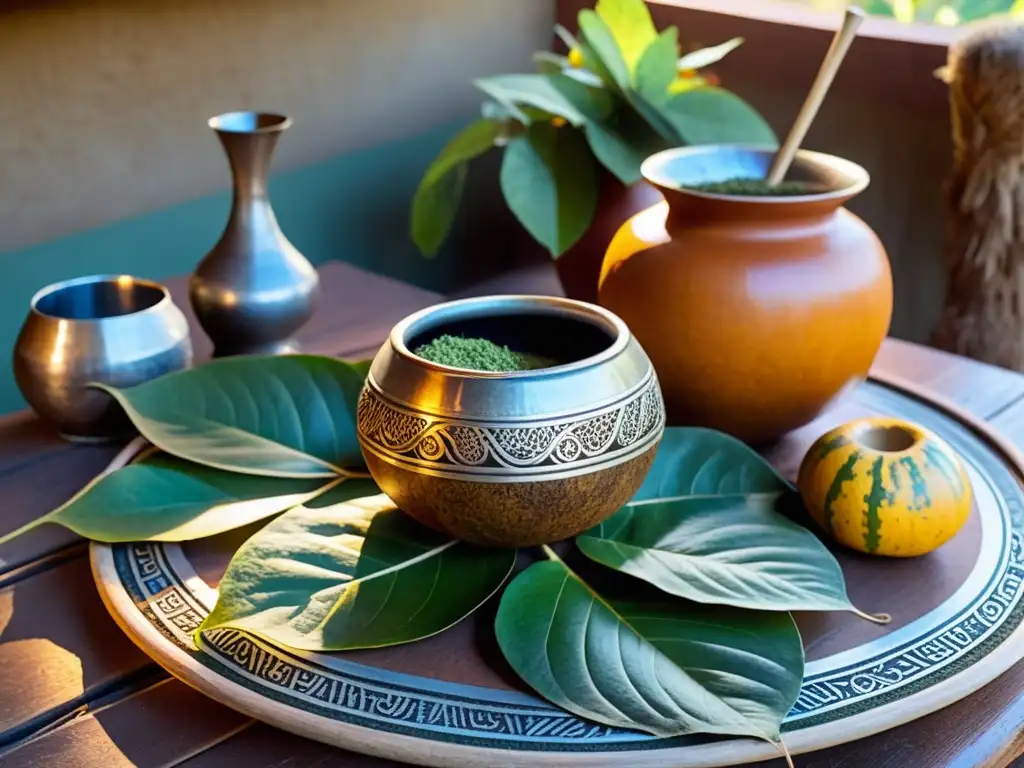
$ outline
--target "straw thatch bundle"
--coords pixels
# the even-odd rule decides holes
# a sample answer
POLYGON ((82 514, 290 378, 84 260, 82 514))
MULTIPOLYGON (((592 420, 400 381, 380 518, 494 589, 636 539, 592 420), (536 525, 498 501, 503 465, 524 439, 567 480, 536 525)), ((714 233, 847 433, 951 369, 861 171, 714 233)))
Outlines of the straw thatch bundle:
POLYGON ((948 186, 948 255, 949 283, 944 311, 934 338, 935 345, 982 361, 1024 371, 1024 26, 1004 23, 988 23, 969 32, 949 49, 948 64, 940 73, 949 86, 954 148, 954 164, 948 186))

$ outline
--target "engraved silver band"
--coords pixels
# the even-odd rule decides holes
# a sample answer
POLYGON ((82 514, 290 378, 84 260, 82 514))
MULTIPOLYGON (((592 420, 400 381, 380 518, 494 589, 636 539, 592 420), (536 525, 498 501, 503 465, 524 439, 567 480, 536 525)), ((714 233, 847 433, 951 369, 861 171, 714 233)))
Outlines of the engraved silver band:
POLYGON ((593 472, 595 468, 615 466, 642 454, 659 441, 665 425, 665 411, 657 380, 652 371, 643 384, 612 405, 572 417, 542 420, 513 426, 491 421, 431 417, 397 405, 381 393, 370 379, 360 397, 357 417, 358 433, 364 449, 389 464, 426 475, 482 482, 504 483, 561 479, 593 472))

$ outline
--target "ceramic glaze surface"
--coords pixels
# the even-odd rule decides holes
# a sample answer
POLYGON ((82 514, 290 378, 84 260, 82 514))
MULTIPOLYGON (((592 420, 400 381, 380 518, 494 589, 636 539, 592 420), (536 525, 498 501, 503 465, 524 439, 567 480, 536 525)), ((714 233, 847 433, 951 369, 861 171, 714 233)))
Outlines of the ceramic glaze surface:
POLYGON ((770 440, 811 421, 847 386, 864 378, 887 332, 892 310, 892 280, 886 253, 872 229, 841 205, 867 184, 867 174, 851 163, 817 153, 799 152, 791 176, 833 191, 790 197, 740 197, 685 191, 679 185, 763 175, 772 153, 738 147, 696 147, 659 153, 644 163, 645 176, 661 190, 667 201, 637 214, 619 229, 607 252, 599 290, 599 303, 621 316, 648 352, 661 381, 670 425, 708 425, 752 442, 770 440))

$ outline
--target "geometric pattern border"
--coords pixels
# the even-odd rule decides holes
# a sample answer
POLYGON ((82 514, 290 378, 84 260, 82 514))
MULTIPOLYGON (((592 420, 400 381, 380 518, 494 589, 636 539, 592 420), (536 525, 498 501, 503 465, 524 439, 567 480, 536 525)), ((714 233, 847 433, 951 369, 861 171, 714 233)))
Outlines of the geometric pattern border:
POLYGON ((553 474, 567 476, 588 467, 619 463, 642 453, 660 436, 665 424, 665 411, 657 378, 651 373, 640 385, 617 402, 585 415, 544 420, 516 426, 426 416, 393 403, 377 390, 371 379, 360 395, 357 411, 357 429, 362 444, 378 456, 397 466, 428 469, 445 474, 525 478, 553 474))

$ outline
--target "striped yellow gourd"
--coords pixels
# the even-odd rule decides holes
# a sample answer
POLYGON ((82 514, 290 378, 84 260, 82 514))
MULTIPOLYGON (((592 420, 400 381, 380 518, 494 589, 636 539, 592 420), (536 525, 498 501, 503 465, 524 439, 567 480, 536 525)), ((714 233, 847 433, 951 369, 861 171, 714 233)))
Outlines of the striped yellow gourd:
POLYGON ((917 425, 891 418, 864 418, 843 425, 821 436, 804 456, 797 482, 806 508, 827 533, 843 545, 871 554, 902 557, 917 556, 934 550, 953 537, 966 522, 972 507, 972 492, 969 480, 957 455, 943 440, 917 425))

